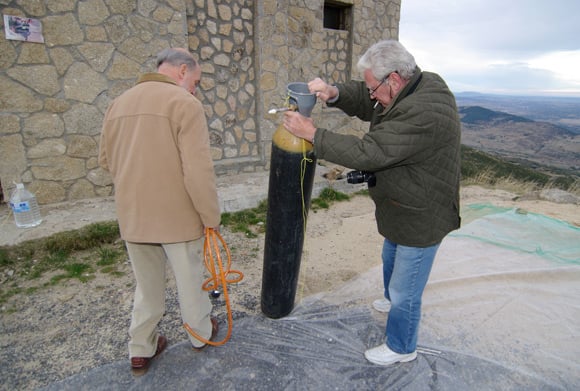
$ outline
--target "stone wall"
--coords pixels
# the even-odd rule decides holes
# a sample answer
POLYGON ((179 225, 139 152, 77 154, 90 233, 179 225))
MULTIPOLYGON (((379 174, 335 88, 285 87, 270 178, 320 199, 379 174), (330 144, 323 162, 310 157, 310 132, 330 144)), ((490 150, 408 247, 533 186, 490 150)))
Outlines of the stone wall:
MULTIPOLYGON (((2 14, 36 18, 42 22, 45 43, 6 40, 3 27, 0 36, 0 187, 6 199, 15 182, 24 182, 37 196, 41 204, 111 195, 113 190, 110 177, 97 166, 98 142, 103 114, 111 100, 132 86, 140 73, 153 70, 155 54, 165 47, 189 47, 202 65, 203 73, 198 95, 205 107, 211 135, 212 152, 218 176, 268 170, 271 138, 280 120, 279 116, 266 114, 269 108, 284 105, 287 83, 307 80, 319 76, 333 83, 361 77, 352 68, 363 51, 377 40, 397 37, 401 0, 346 0, 337 2, 351 7, 352 21, 346 30, 323 29, 323 0, 82 0, 48 0, 42 1, 0 0, 2 14)), ((362 133, 366 126, 318 103, 313 115, 319 125, 341 132, 362 133)))
POLYGON ((206 108, 213 156, 217 174, 234 174, 241 171, 251 172, 264 167, 259 141, 259 128, 256 115, 256 75, 254 27, 255 9, 253 1, 220 1, 194 0, 187 3, 187 32, 189 47, 201 64, 203 72, 199 95, 206 108))

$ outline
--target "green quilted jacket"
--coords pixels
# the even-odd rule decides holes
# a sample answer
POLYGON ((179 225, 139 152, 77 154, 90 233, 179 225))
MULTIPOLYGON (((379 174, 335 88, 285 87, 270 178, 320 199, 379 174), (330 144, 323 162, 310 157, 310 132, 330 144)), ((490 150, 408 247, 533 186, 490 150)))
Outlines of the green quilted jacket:
POLYGON ((454 97, 443 80, 436 74, 422 71, 417 67, 414 77, 387 108, 372 109, 375 102, 370 99, 365 83, 361 81, 353 81, 338 85, 339 99, 329 106, 337 107, 350 116, 355 116, 370 123, 369 131, 361 138, 351 135, 338 134, 321 128, 317 129, 314 140, 314 151, 317 157, 352 169, 373 172, 376 177, 376 186, 368 188, 376 207, 376 220, 380 234, 397 244, 414 247, 425 247, 438 243, 451 231, 459 227, 460 138, 461 128, 454 97))

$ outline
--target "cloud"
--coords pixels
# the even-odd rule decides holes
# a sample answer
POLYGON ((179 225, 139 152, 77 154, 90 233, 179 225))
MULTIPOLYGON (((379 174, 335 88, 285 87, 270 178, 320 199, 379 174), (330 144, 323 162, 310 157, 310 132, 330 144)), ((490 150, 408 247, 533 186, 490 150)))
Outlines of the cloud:
POLYGON ((531 68, 527 63, 507 63, 505 64, 494 64, 482 69, 476 73, 468 72, 454 74, 451 82, 449 82, 451 89, 455 91, 474 91, 494 93, 539 93, 543 91, 563 89, 569 87, 556 77, 555 73, 548 70, 531 68))
POLYGON ((443 41, 459 47, 473 47, 481 50, 500 53, 505 52, 536 53, 546 51, 561 51, 578 49, 578 35, 580 28, 576 16, 580 14, 580 2, 576 0, 555 0, 543 2, 531 2, 527 0, 467 0, 461 1, 443 0, 403 1, 401 8, 401 40, 410 40, 443 41))
POLYGON ((580 67, 580 24, 575 16, 580 14, 580 0, 552 0, 548 2, 531 2, 527 0, 436 0, 409 0, 402 2, 399 40, 409 49, 423 69, 440 73, 454 90, 499 91, 526 93, 555 90, 580 92, 580 78, 577 74, 580 67))

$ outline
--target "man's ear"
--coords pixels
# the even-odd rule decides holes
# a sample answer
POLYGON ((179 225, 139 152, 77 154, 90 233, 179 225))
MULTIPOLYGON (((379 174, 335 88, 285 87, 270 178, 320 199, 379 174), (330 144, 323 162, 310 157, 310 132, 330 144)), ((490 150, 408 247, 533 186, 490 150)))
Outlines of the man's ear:
POLYGON ((402 83, 402 79, 398 73, 396 72, 392 72, 390 76, 391 82, 392 83, 394 83, 393 87, 398 88, 400 88, 402 83))
POLYGON ((392 87, 395 92, 395 94, 397 94, 405 87, 406 83, 406 82, 397 72, 393 72, 390 77, 391 81, 390 82, 392 87))
POLYGON ((185 78, 188 69, 186 64, 181 64, 179 67, 178 76, 180 80, 183 80, 185 78))

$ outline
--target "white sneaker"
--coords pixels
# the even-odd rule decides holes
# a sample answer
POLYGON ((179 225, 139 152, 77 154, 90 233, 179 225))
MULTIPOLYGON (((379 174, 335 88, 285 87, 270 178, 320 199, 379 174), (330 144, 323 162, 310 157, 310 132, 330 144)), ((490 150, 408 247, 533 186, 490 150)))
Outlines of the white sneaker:
POLYGON ((408 354, 399 354, 389 349, 385 343, 374 348, 365 351, 365 358, 372 363, 383 366, 388 366, 400 362, 408 362, 416 359, 417 355, 416 351, 408 354))
POLYGON ((386 313, 390 311, 391 305, 390 301, 385 298, 381 298, 383 299, 378 299, 374 301, 373 301, 372 305, 375 310, 379 312, 386 313))

